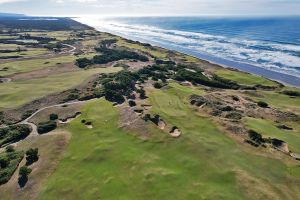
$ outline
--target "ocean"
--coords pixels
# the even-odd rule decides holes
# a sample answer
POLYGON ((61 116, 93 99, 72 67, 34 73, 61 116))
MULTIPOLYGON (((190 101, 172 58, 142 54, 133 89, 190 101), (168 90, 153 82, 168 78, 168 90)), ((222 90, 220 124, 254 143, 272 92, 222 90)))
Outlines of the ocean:
POLYGON ((277 80, 291 85, 300 86, 300 17, 266 17, 262 18, 214 17, 147 17, 97 18, 77 18, 76 20, 94 27, 98 30, 115 34, 130 39, 146 42, 166 48, 189 54, 221 65, 264 76, 268 78, 277 80))

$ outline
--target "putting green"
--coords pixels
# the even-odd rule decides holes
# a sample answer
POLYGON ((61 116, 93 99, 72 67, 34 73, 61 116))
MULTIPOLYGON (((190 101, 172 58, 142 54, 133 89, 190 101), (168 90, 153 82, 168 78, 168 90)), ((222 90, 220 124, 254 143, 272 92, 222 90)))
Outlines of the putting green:
POLYGON ((260 119, 250 118, 244 118, 244 123, 249 127, 247 128, 252 129, 258 132, 263 135, 263 137, 269 138, 267 137, 276 138, 282 140, 288 143, 289 147, 290 150, 297 153, 300 153, 300 126, 295 124, 288 125, 295 129, 293 130, 283 130, 278 128, 272 121, 260 119))
POLYGON ((267 79, 263 77, 258 76, 242 72, 229 70, 225 69, 219 69, 215 71, 216 74, 227 79, 235 81, 240 84, 248 85, 252 86, 256 85, 271 86, 278 86, 278 84, 277 83, 267 79))

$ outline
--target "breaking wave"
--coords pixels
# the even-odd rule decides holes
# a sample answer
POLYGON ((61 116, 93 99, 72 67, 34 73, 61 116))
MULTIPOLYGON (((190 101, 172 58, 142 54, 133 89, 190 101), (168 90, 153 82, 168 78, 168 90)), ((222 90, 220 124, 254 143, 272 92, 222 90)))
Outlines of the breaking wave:
POLYGON ((87 18, 79 18, 78 21, 94 27, 99 30, 108 32, 132 39, 138 39, 145 42, 156 44, 160 44, 163 46, 171 45, 193 51, 195 51, 221 58, 236 62, 240 62, 249 64, 275 71, 288 74, 295 76, 300 77, 300 45, 294 44, 279 43, 260 40, 251 40, 219 35, 206 34, 197 32, 165 29, 154 26, 121 23, 117 21, 104 20, 87 18))

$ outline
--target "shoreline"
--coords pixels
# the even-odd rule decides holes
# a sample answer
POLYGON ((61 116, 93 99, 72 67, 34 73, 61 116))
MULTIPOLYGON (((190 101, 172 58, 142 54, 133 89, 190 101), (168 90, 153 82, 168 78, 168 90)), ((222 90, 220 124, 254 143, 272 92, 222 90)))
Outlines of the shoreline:
MULTIPOLYGON (((157 43, 150 41, 144 40, 139 38, 131 37, 127 37, 123 35, 109 32, 106 32, 121 37, 122 37, 126 39, 136 40, 140 42, 145 42, 158 47, 182 53, 196 58, 205 61, 219 66, 223 68, 234 69, 238 70, 242 72, 249 73, 253 75, 264 77, 264 78, 278 82, 286 86, 297 87, 295 88, 300 88, 300 78, 287 74, 282 73, 275 71, 252 65, 244 63, 233 61, 228 60, 210 55, 205 54, 198 52, 185 49, 186 48, 170 45, 166 45, 157 43)), ((100 30, 99 30, 95 28, 97 31, 104 32, 100 30)))
POLYGON ((288 74, 282 73, 253 65, 245 63, 234 61, 227 60, 222 58, 192 50, 182 47, 173 45, 154 42, 142 38, 136 37, 129 37, 125 35, 111 31, 107 30, 101 30, 95 26, 96 27, 83 23, 79 20, 77 21, 76 18, 71 18, 74 20, 78 22, 88 26, 95 30, 100 32, 104 32, 131 40, 137 41, 150 44, 157 47, 185 54, 196 58, 219 66, 223 68, 232 69, 258 76, 264 77, 265 78, 279 83, 284 85, 293 87, 300 88, 300 78, 288 74))

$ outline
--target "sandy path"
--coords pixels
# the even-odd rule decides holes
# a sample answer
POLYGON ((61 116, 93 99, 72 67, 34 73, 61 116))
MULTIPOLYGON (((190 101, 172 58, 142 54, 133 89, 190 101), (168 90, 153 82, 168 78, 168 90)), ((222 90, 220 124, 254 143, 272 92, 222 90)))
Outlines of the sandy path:
MULTIPOLYGON (((15 146, 22 141, 25 140, 29 139, 33 137, 39 136, 36 125, 30 122, 29 121, 35 116, 42 111, 44 111, 44 110, 56 107, 60 107, 65 106, 77 104, 83 104, 93 100, 92 98, 92 100, 82 101, 77 101, 65 103, 59 104, 54 105, 50 106, 43 107, 38 110, 35 112, 30 116, 24 120, 14 125, 21 124, 25 124, 31 126, 32 130, 30 134, 24 139, 14 143, 8 144, 14 146, 15 146)), ((0 152, 4 151, 5 149, 5 147, 1 147, 3 148, 0 148, 0 152)), ((1 126, 0 128, 5 128, 9 126, 7 126, 1 126)))

